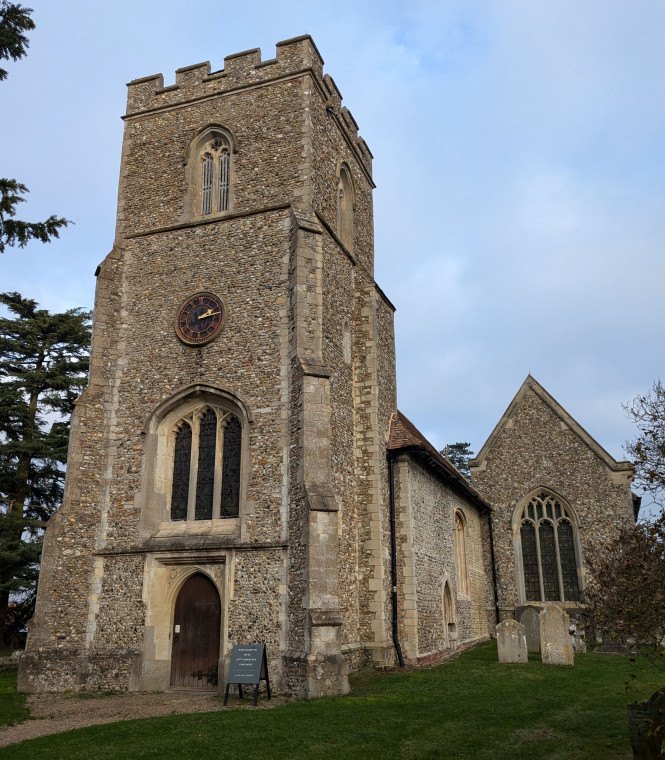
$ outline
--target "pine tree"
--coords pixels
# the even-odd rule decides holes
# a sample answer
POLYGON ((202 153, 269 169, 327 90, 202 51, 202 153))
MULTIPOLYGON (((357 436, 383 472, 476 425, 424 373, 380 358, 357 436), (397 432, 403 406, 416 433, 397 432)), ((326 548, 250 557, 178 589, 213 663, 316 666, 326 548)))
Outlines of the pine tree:
POLYGON ((471 451, 469 442, 456 442, 445 446, 440 452, 443 456, 451 462, 468 481, 470 478, 469 460, 473 455, 473 451, 471 451))
POLYGON ((38 308, 37 303, 14 292, 0 294, 0 303, 8 308, 13 317, 0 318, 0 631, 4 632, 10 598, 28 598, 36 587, 42 533, 45 523, 58 507, 62 499, 69 433, 70 417, 74 402, 86 384, 90 338, 90 314, 79 308, 56 314, 38 308))
MULTIPOLYGON (((28 192, 28 188, 14 179, 0 178, 0 254, 9 246, 25 247, 29 240, 36 239, 46 243, 52 237, 59 237, 59 230, 69 224, 68 220, 52 215, 43 222, 26 222, 15 218, 17 205, 26 200, 22 196, 28 192)), ((0 60, 19 60, 27 54, 28 40, 25 32, 33 30, 35 26, 30 16, 32 9, 4 0, 0 0, 0 60)), ((8 71, 0 67, 0 81, 6 79, 8 71)))

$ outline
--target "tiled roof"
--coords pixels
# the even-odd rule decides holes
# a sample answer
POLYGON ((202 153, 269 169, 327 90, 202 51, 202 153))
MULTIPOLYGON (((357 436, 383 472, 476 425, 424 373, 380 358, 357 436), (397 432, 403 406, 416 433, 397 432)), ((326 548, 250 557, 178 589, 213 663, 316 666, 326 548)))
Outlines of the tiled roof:
POLYGON ((391 416, 389 437, 387 447, 391 451, 398 451, 403 450, 420 454, 427 460, 433 470, 444 480, 452 484, 480 506, 487 509, 491 508, 489 504, 449 460, 442 456, 437 450, 408 419, 399 411, 391 416))

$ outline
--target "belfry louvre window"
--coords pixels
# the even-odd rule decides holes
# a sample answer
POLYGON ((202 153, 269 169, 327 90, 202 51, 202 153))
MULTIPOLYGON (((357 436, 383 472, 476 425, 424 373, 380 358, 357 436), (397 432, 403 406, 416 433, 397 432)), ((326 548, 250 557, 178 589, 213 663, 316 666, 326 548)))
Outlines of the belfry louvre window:
POLYGON ((569 510, 552 495, 542 491, 528 501, 521 514, 519 528, 521 547, 525 597, 526 601, 578 601, 580 596, 575 546, 573 518, 569 510))
POLYGON ((239 513, 242 427, 239 419, 231 413, 205 406, 195 410, 177 423, 174 438, 170 515, 172 520, 205 520, 237 517, 239 513))
POLYGON ((220 138, 215 138, 206 144, 202 153, 201 162, 201 214, 206 215, 216 212, 221 212, 229 210, 230 168, 230 154, 228 146, 220 138))

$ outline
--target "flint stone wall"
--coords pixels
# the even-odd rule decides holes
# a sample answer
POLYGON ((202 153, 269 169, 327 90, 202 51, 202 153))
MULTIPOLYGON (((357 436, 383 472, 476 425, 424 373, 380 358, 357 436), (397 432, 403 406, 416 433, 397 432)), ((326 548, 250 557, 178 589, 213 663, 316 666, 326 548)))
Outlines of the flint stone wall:
POLYGON ((523 506, 527 498, 544 488, 561 496, 572 508, 578 520, 578 531, 582 557, 582 584, 588 558, 608 546, 621 529, 633 525, 635 520, 630 487, 633 472, 628 463, 616 462, 606 455, 616 466, 610 467, 588 443, 576 431, 574 420, 566 424, 550 403, 545 402, 546 393, 533 378, 529 377, 477 458, 471 461, 472 483, 493 506, 494 545, 499 603, 502 618, 513 617, 518 606, 526 602, 523 592, 518 589, 515 562, 515 542, 520 536, 513 532, 512 522, 515 511, 523 506))

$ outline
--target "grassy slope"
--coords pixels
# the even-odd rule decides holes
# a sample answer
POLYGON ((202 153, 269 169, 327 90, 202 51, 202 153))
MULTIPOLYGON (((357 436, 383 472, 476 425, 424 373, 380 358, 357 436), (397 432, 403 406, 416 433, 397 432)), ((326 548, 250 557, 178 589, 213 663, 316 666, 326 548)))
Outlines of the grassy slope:
POLYGON ((457 758, 504 760, 627 760, 632 756, 628 739, 623 684, 630 670, 626 658, 597 655, 578 656, 574 667, 543 666, 535 657, 528 665, 498 665, 495 644, 490 642, 464 654, 461 658, 434 669, 400 672, 385 676, 363 675, 355 678, 352 697, 291 704, 272 710, 247 710, 140 720, 94 727, 43 738, 0 749, 0 759, 81 758, 101 760, 144 758, 188 760, 266 758, 457 758))

